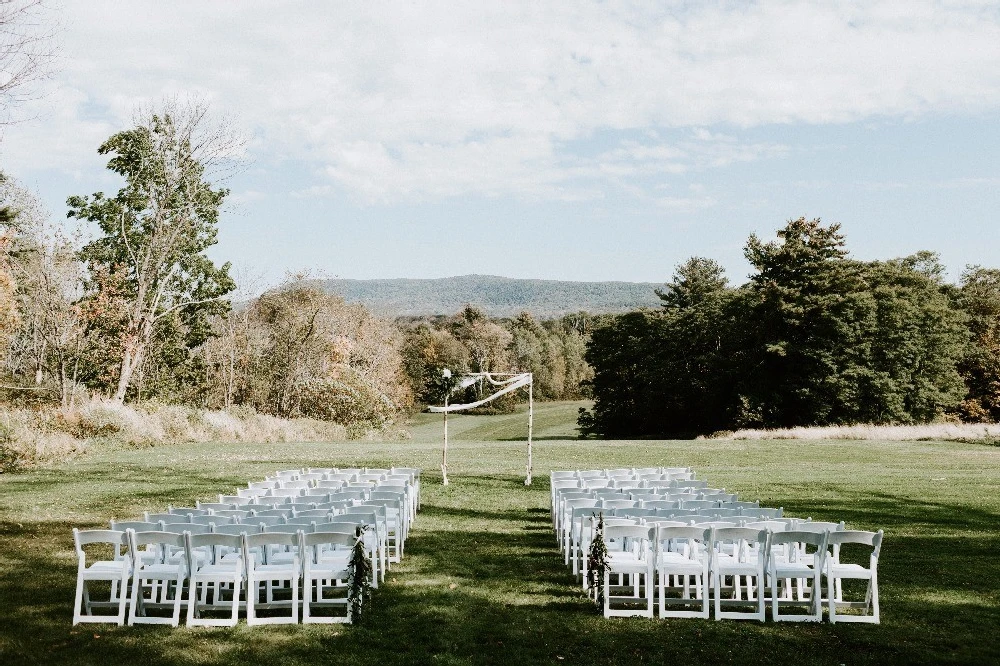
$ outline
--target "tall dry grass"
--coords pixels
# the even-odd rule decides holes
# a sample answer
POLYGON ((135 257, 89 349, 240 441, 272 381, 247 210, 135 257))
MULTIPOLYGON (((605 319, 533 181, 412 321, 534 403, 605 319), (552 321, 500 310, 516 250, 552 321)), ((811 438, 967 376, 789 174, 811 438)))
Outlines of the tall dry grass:
MULTIPOLYGON (((348 431, 343 425, 315 419, 283 419, 242 408, 223 410, 208 410, 182 406, 157 404, 123 405, 100 399, 93 399, 74 408, 53 408, 33 409, 0 407, 0 472, 78 455, 97 442, 126 446, 153 446, 187 442, 297 442, 340 441, 350 439, 348 431)), ((366 439, 406 437, 403 431, 349 433, 366 439)))
POLYGON ((990 440, 1000 438, 1000 424, 935 423, 918 425, 870 425, 797 427, 784 429, 747 429, 713 435, 713 439, 755 440, 780 439, 821 440, 825 439, 844 440, 868 440, 891 441, 937 440, 952 441, 990 440))

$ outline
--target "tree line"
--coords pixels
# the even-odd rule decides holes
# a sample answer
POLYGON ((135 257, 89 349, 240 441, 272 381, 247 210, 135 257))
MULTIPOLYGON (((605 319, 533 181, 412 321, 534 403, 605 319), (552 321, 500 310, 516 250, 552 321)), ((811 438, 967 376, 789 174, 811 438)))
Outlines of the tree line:
MULTIPOLYGON (((591 371, 584 355, 591 328, 601 319, 583 312, 538 322, 526 311, 513 318, 490 318, 480 309, 469 305, 453 316, 401 318, 398 324, 404 332, 403 358, 410 390, 420 404, 440 404, 449 385, 442 380, 442 370, 448 369, 455 374, 470 372, 532 372, 534 397, 541 400, 570 400, 588 396, 591 371)), ((513 393, 490 404, 489 411, 510 411, 521 398, 513 393)), ((456 395, 451 399, 456 402, 481 398, 482 386, 472 386, 466 395, 456 395)))
POLYGON ((864 423, 881 424, 924 423, 943 418, 983 421, 1000 420, 1000 270, 971 266, 963 274, 959 284, 946 283, 938 255, 928 252, 886 261, 860 261, 850 257, 838 225, 802 218, 788 222, 769 243, 752 234, 744 251, 754 271, 746 285, 731 287, 719 263, 698 256, 679 266, 671 282, 658 292, 663 307, 610 317, 592 333, 585 357, 593 368, 593 411, 581 411, 579 422, 584 432, 611 437, 689 436, 747 427, 783 427, 864 423))

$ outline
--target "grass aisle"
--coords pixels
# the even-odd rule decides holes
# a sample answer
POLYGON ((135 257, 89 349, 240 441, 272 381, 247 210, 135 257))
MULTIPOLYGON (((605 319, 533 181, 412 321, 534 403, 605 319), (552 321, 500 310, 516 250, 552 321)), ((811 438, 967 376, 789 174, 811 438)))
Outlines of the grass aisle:
POLYGON ((384 664, 689 663, 807 663, 998 662, 1000 653, 992 635, 1000 624, 1000 586, 996 574, 1000 509, 1000 448, 950 443, 786 442, 540 442, 536 450, 536 485, 523 487, 523 441, 455 442, 450 455, 452 485, 440 486, 437 442, 416 440, 402 443, 361 442, 289 445, 190 445, 98 453, 44 470, 0 477, 0 664, 384 664), (70 626, 75 570, 70 527, 106 525, 107 520, 203 499, 279 468, 324 464, 381 466, 393 463, 423 466, 424 505, 409 539, 405 558, 375 595, 371 612, 360 626, 261 627, 212 630, 156 627, 70 626), (612 467, 630 461, 636 465, 677 464, 694 466, 702 477, 797 515, 845 521, 853 527, 888 531, 880 571, 884 623, 876 627, 638 619, 604 620, 592 608, 561 563, 549 523, 547 472, 551 468, 612 467))

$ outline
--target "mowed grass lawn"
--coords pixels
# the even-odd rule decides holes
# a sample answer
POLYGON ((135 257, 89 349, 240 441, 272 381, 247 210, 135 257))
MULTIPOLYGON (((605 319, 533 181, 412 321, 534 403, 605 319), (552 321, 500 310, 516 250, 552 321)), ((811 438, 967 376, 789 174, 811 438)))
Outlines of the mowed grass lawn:
POLYGON ((440 417, 418 416, 412 441, 258 445, 204 444, 100 452, 29 473, 0 477, 0 664, 439 664, 828 663, 1000 663, 1000 564, 1000 447, 959 443, 650 441, 572 441, 546 438, 570 435, 576 405, 542 405, 538 411, 534 486, 523 487, 524 441, 503 441, 523 436, 524 417, 453 417, 448 487, 440 486, 440 417), (123 519, 228 492, 275 469, 308 466, 388 466, 392 464, 423 467, 423 509, 411 533, 404 562, 391 571, 362 624, 355 626, 291 626, 221 629, 71 625, 76 566, 70 527, 103 527, 111 517, 123 519), (593 608, 562 564, 549 523, 547 473, 552 469, 628 466, 691 465, 704 479, 799 516, 846 521, 851 528, 887 530, 880 568, 882 620, 881 626, 628 619, 604 620, 593 608))

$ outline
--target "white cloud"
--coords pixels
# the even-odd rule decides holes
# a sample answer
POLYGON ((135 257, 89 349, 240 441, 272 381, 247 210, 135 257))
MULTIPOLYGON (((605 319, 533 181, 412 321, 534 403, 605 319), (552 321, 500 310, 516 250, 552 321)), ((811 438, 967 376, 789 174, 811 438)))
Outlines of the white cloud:
POLYGON ((134 104, 174 93, 200 93, 219 109, 238 114, 270 158, 289 158, 314 164, 325 180, 303 187, 315 194, 334 184, 370 201, 421 200, 468 194, 573 199, 601 196, 597 181, 615 185, 631 177, 678 174, 787 154, 789 147, 739 139, 742 128, 788 123, 845 123, 873 118, 996 112, 1000 104, 1000 11, 994 3, 897 1, 734 3, 572 3, 560 6, 537 3, 287 3, 115 2, 109 0, 65 5, 64 65, 52 95, 37 102, 41 120, 7 130, 3 158, 16 169, 79 169, 92 164, 98 143, 127 123, 134 104), (609 149, 586 148, 597 133, 624 130, 632 137, 609 149), (689 139, 670 141, 677 128, 693 128, 689 139))

